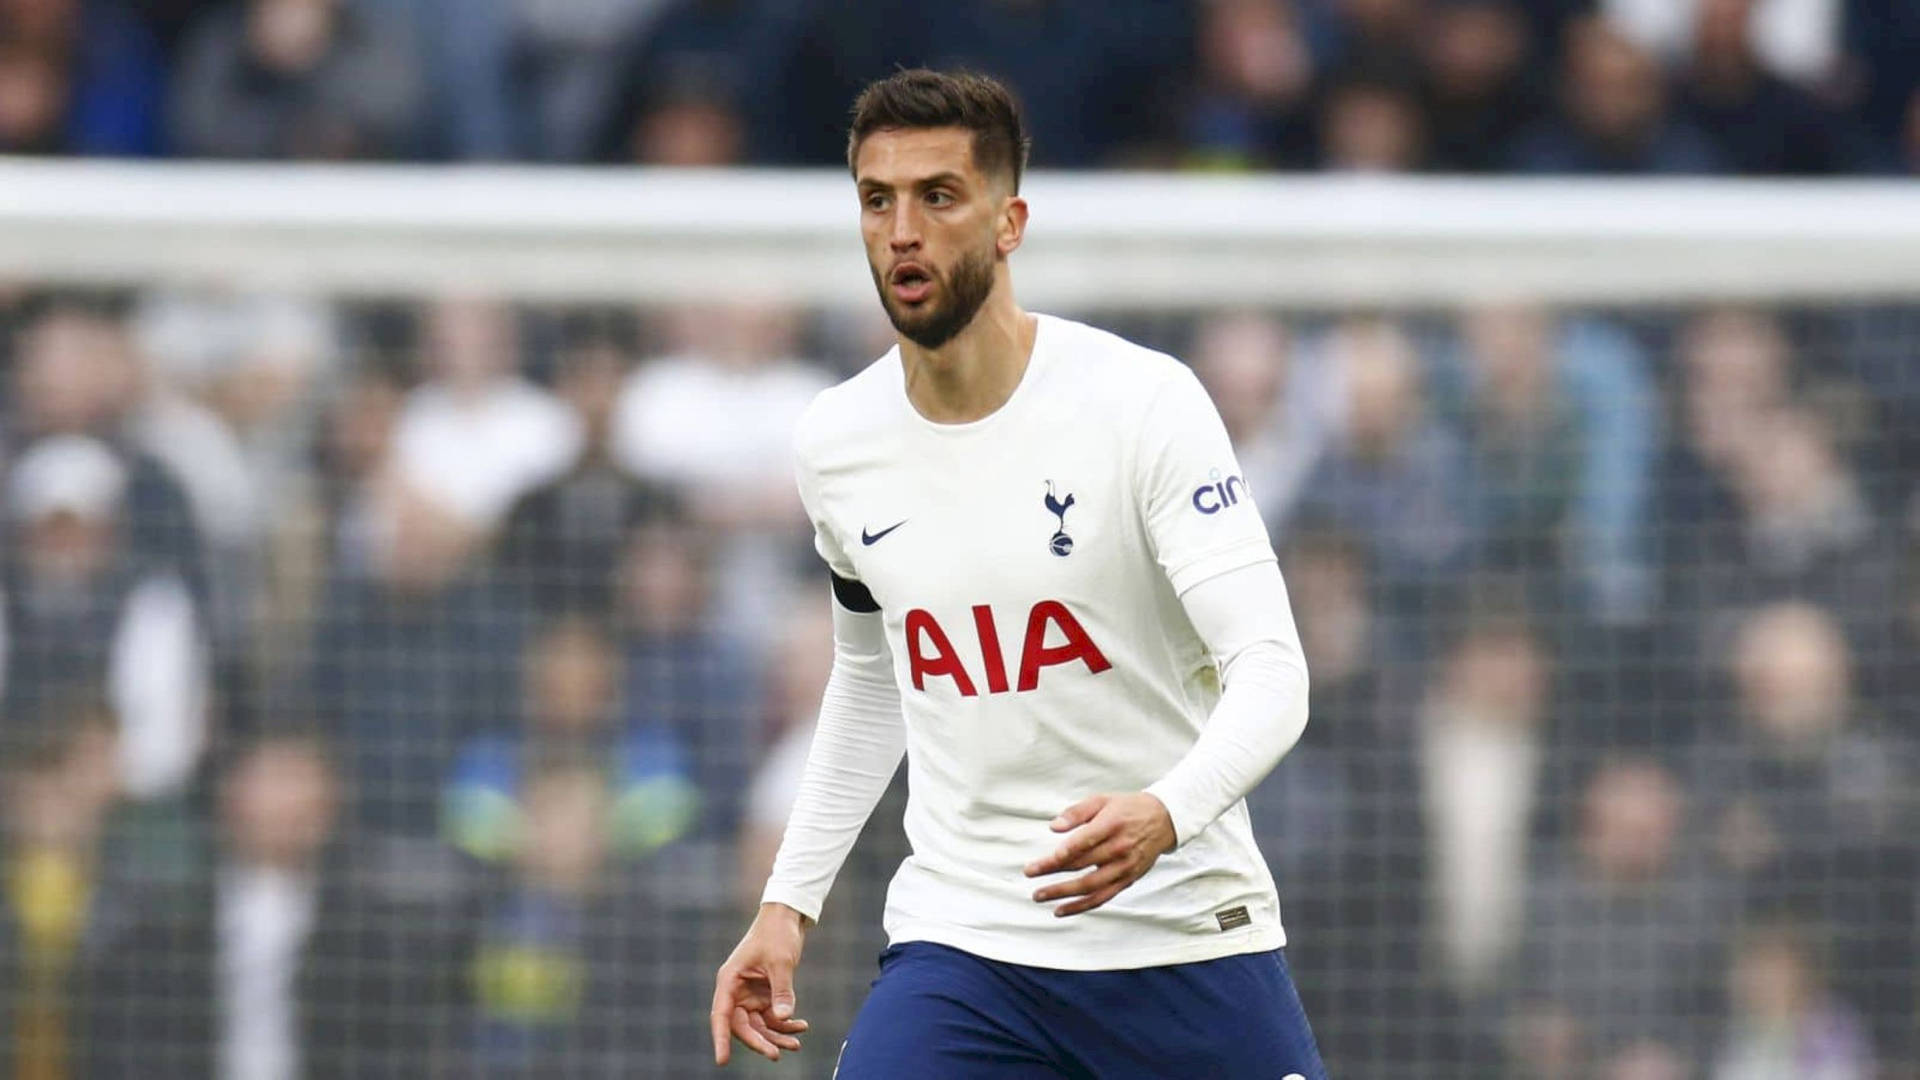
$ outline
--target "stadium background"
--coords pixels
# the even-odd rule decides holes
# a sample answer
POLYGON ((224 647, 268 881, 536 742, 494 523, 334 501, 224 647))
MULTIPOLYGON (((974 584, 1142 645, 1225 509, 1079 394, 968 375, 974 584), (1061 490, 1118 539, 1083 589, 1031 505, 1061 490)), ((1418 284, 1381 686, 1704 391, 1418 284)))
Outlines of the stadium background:
MULTIPOLYGON (((111 258, 88 264, 20 194, 53 184, 99 212, 167 213, 162 176, 110 160, 51 178, 0 162, 0 513, 4 518, 0 715, 0 1077, 705 1076, 709 975, 747 922, 790 799, 829 650, 824 590, 791 489, 786 431, 812 392, 881 352, 889 333, 870 297, 771 303, 747 260, 737 286, 675 288, 669 249, 647 283, 542 288, 540 264, 503 271, 499 290, 370 284, 335 265, 296 290, 234 272, 179 274, 128 232, 111 258)), ((1350 284, 1338 300, 1235 276, 1228 305, 1173 287, 1163 301, 1090 271, 1061 308, 1189 359, 1215 394, 1282 557, 1315 680, 1307 739, 1250 800, 1295 941, 1289 953, 1335 1078, 1851 1079, 1920 1077, 1920 838, 1915 801, 1920 697, 1920 278, 1860 289, 1765 288, 1779 264, 1634 298, 1516 273, 1464 306, 1350 284)), ((1744 178, 1821 177, 1799 208, 1920 169, 1920 6, 1901 0, 963 0, 927 7, 804 0, 0 0, 0 152, 44 157, 837 168, 847 101, 896 62, 969 63, 1010 78, 1027 99, 1041 169, 1137 174, 1129 205, 1171 219, 1208 217, 1167 173, 1316 174, 1312 198, 1340 200, 1394 173, 1553 175, 1559 180, 1484 188, 1484 204, 1657 214, 1650 188, 1569 185, 1581 175, 1713 177, 1690 205, 1738 216, 1744 178)), ((821 1076, 871 974, 885 881, 903 852, 897 789, 877 812, 809 942, 799 987, 815 1045, 764 1075, 821 1076)), ((717 174, 644 172, 632 190, 674 195, 664 214, 732 222, 826 177, 738 186, 717 174)), ((278 173, 194 174, 240 203, 278 173)), ((408 219, 387 216, 383 243, 397 265, 418 254, 408 219)), ((848 191, 843 260, 859 276, 848 191)))

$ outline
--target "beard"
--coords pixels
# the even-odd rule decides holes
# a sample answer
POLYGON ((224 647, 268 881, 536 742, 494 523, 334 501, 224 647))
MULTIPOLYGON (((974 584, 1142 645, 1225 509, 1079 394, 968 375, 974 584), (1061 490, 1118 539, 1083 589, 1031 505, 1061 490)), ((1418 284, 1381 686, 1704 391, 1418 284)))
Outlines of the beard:
POLYGON ((945 273, 928 268, 937 285, 928 298, 915 308, 897 306, 879 270, 869 265, 885 311, 897 332, 920 347, 931 350, 937 349, 949 342, 971 323, 990 294, 994 283, 994 258, 989 252, 981 251, 964 255, 945 273))

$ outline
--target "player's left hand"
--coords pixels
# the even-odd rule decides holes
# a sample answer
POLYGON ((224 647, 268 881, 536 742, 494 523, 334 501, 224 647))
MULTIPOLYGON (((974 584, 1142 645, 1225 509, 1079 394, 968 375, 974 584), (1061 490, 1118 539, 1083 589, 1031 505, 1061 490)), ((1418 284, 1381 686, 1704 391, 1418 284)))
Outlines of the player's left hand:
POLYGON ((1032 897, 1038 904, 1069 897, 1081 897, 1054 909, 1055 916, 1071 916, 1100 907, 1144 875, 1163 853, 1175 847, 1176 833, 1167 809, 1156 796, 1145 792, 1093 795, 1072 805, 1050 822, 1053 831, 1072 833, 1053 854, 1025 866, 1028 878, 1091 867, 1090 873, 1036 890, 1032 897))

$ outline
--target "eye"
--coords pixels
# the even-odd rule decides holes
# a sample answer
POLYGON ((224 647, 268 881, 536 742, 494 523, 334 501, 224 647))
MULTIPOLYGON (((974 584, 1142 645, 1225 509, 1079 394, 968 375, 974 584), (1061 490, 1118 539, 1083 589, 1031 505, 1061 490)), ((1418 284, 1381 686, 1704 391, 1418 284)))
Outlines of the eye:
POLYGON ((928 193, 925 200, 930 207, 941 208, 953 205, 955 200, 951 194, 943 190, 937 189, 928 193))
POLYGON ((888 204, 888 198, 885 194, 876 192, 868 195, 863 202, 868 210, 877 212, 885 210, 888 204))

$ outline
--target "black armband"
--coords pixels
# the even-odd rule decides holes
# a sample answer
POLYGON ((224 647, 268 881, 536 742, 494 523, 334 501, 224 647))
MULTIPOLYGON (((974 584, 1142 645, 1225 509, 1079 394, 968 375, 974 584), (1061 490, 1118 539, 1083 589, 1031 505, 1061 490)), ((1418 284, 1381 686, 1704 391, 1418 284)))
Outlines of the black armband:
POLYGON ((880 608, 867 587, 859 581, 846 578, 830 571, 833 595, 838 603, 845 609, 853 613, 870 614, 879 612, 880 608))

